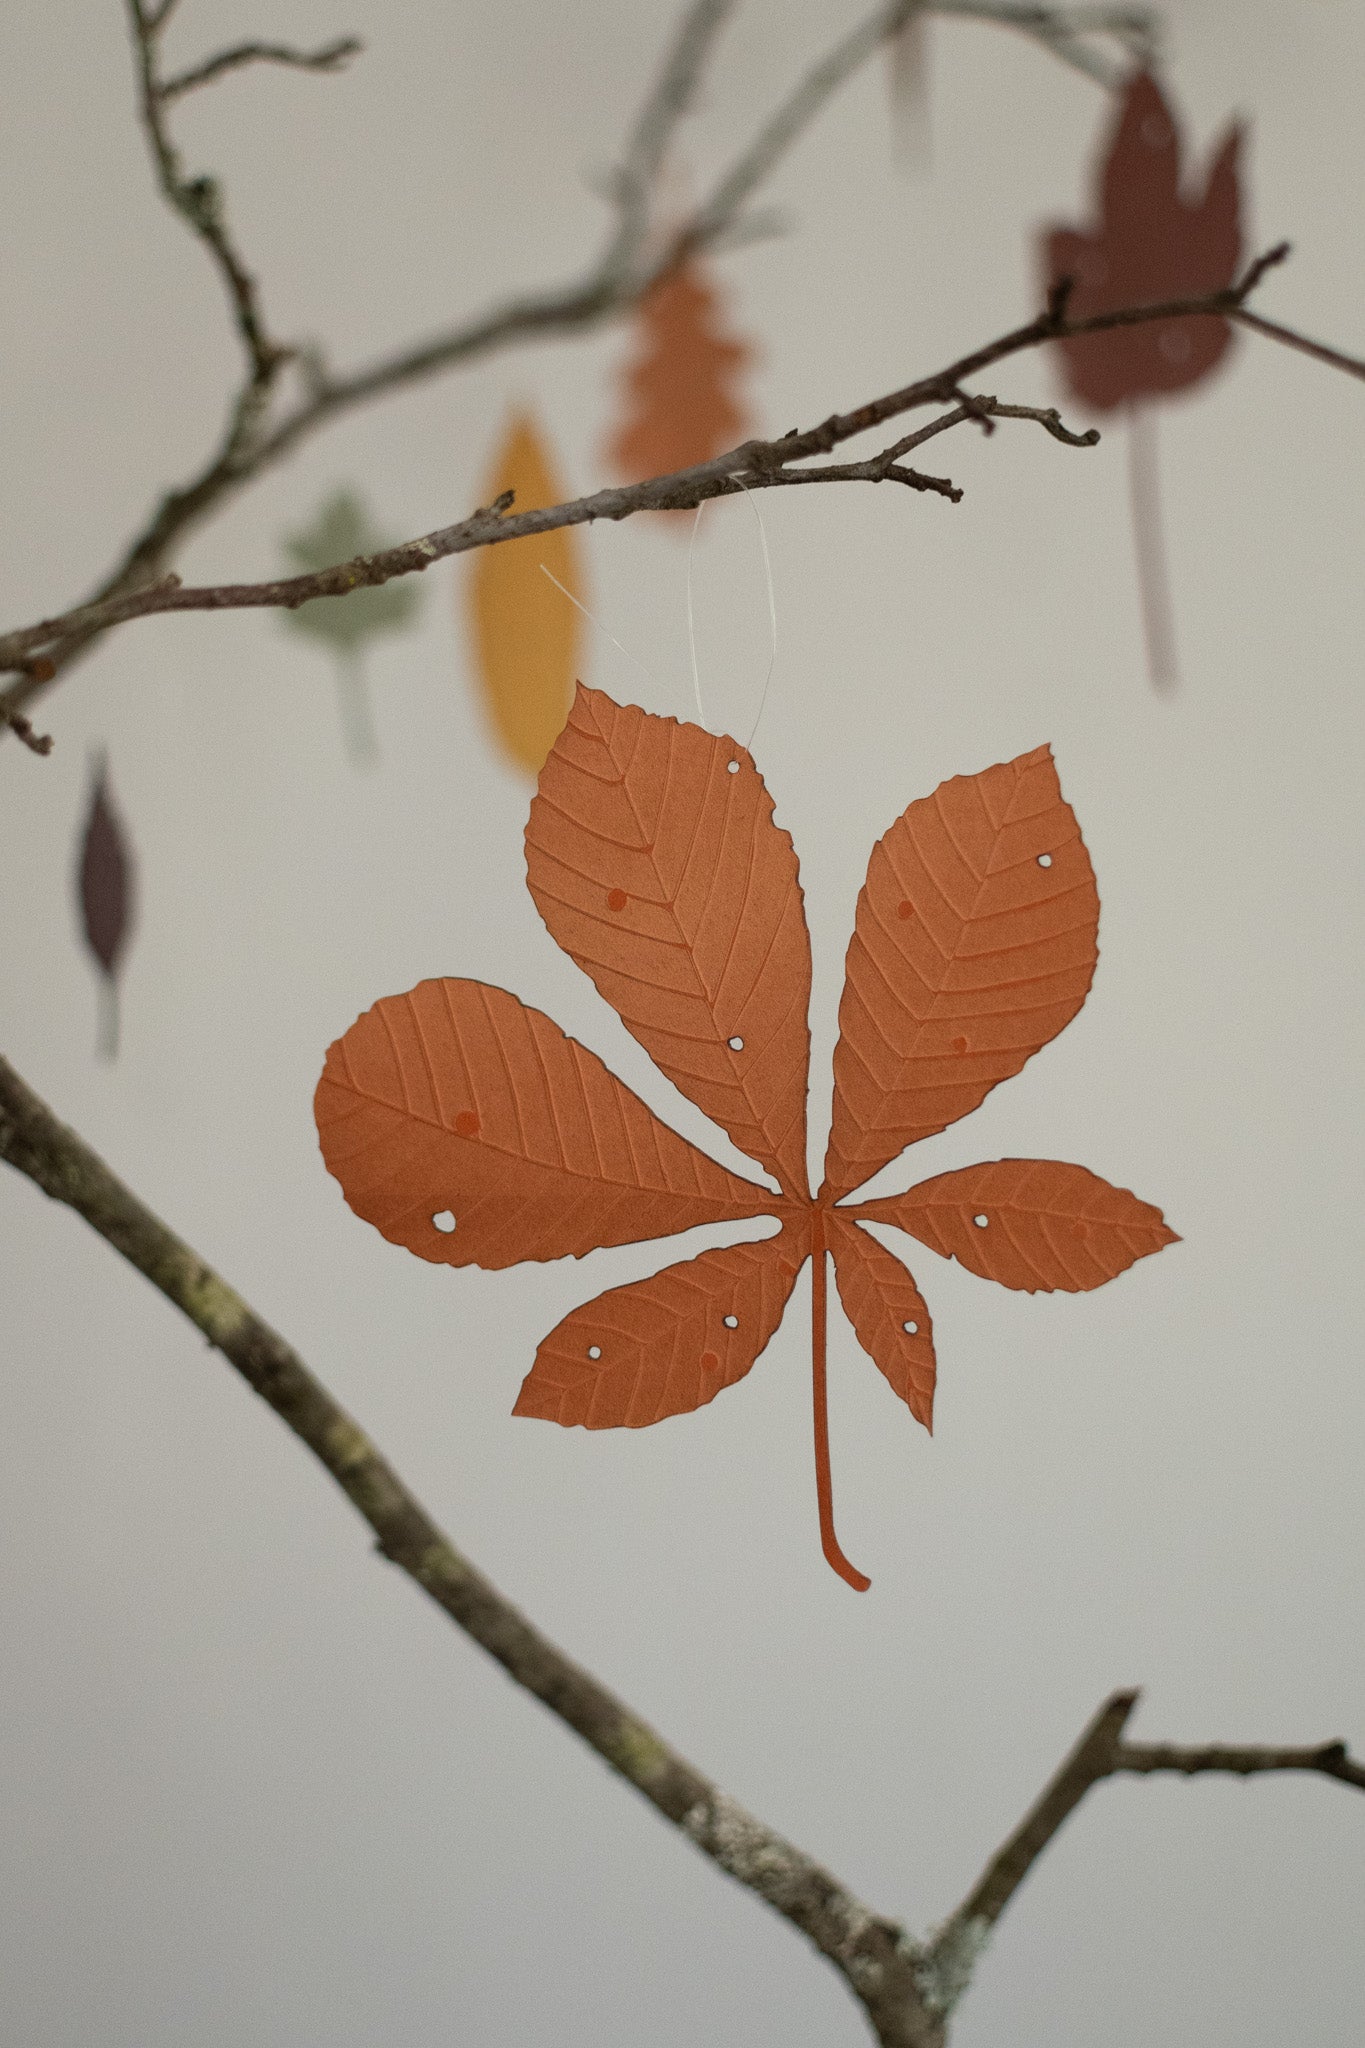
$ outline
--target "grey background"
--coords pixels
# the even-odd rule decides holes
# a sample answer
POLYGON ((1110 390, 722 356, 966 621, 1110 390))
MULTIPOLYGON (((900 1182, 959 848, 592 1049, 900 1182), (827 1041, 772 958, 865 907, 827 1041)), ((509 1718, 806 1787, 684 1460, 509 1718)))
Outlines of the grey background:
MULTIPOLYGON (((384 765, 360 778, 343 762, 327 661, 264 616, 148 621, 124 629, 51 701, 52 759, 0 749, 0 1029, 18 1068, 305 1353, 485 1570, 704 1767, 883 1909, 922 1927, 949 1909, 1107 1690, 1141 1681, 1140 1734, 1177 1739, 1365 1740, 1361 1614, 1361 654, 1361 387, 1269 345, 1244 342, 1216 387, 1162 415, 1162 470, 1185 687, 1167 704, 1144 681, 1119 430, 1082 455, 1024 428, 939 444, 962 506, 859 488, 766 497, 782 646, 756 751, 802 857, 816 961, 813 1132, 823 1138, 843 947, 870 844, 912 796, 1050 738, 1094 857, 1104 905, 1100 975, 1083 1015, 1044 1055, 881 1185, 1005 1153, 1069 1156, 1161 1203, 1185 1242, 1091 1297, 1020 1297, 919 1254, 941 1353, 937 1438, 919 1433, 837 1320, 831 1345, 839 1532, 875 1586, 854 1598, 820 1561, 811 1475, 805 1292, 752 1377, 699 1414, 644 1433, 561 1433, 508 1414, 538 1337, 574 1303, 659 1261, 648 1246, 510 1274, 449 1273, 403 1256, 351 1217, 317 1159, 309 1102, 324 1047, 372 999, 443 971, 484 976, 553 1012, 688 1134, 733 1160, 543 933, 520 878, 527 786, 490 751, 469 691, 461 564, 431 572, 420 631, 373 658, 384 765), (139 856, 142 904, 116 1067, 93 1060, 94 980, 76 940, 70 876, 91 748, 104 742, 139 856)), ((377 2048, 399 2043, 855 2043, 862 2022, 833 1976, 782 1923, 723 1881, 370 1553, 352 1512, 185 1324, 75 1218, 0 1175, 3 1311, 0 2032, 28 2048, 377 2048)), ((650 73, 672 6, 186 4, 172 48, 186 60, 245 34, 365 34, 371 49, 343 80, 255 72, 185 105, 177 125, 191 164, 217 167, 281 331, 323 334, 345 364, 586 261, 602 222, 591 189, 650 73)), ((3 13, 3 616, 17 623, 72 600, 216 430, 235 362, 215 278, 150 188, 117 6, 58 0, 3 13)), ((1365 1808, 1341 1787, 1280 1781, 1112 1784, 1095 1793, 1015 1902, 958 2022, 962 2048, 1354 2045, 1365 2021, 1365 1808)), ((774 184, 795 232, 726 261, 736 320, 766 343, 752 392, 774 432, 931 368, 1030 310, 1035 225, 1081 210, 1100 92, 1005 33, 941 26, 934 36, 930 173, 893 170, 879 71, 846 89, 774 184)), ((1190 0, 1171 25, 1177 96, 1202 151, 1232 109, 1250 114, 1251 236, 1297 243, 1263 307, 1361 348, 1360 6, 1190 0)), ((472 506, 509 403, 535 403, 577 488, 597 481, 621 334, 520 351, 356 417, 243 498, 181 562, 194 579, 267 575, 326 489, 357 481, 391 532, 416 533, 472 506)), ((642 523, 592 534, 590 604, 656 679, 593 637, 588 678, 664 712, 689 712, 681 545, 642 523)), ((753 520, 742 504, 709 511, 696 554, 700 657, 714 719, 746 731, 766 657, 765 599, 753 520)), ((696 182, 847 20, 843 0, 751 0, 686 141, 696 182)), ((1034 359, 995 373, 1003 397, 1050 397, 1051 368, 1034 359)))

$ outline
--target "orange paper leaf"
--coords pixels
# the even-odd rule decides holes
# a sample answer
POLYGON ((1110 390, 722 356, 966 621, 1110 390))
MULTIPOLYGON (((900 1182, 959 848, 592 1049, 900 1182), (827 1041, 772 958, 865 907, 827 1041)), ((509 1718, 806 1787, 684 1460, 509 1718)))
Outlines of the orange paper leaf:
POLYGON ((669 1129, 588 1050, 564 1034, 552 1020, 507 992, 479 982, 450 979, 420 983, 412 992, 376 1003, 330 1050, 314 1104, 323 1153, 354 1209, 389 1239, 433 1262, 499 1268, 524 1260, 547 1260, 765 1213, 764 1192, 732 1174, 669 1129))
POLYGON ((806 1110, 811 962, 796 855, 789 835, 773 823, 773 804, 747 750, 692 725, 654 717, 580 685, 566 728, 545 767, 526 828, 528 887, 552 936, 586 972, 667 1077, 792 1194, 806 1195, 806 1110))
POLYGON ((513 1413, 594 1429, 645 1426, 668 1416, 696 1410, 748 1373, 778 1326, 798 1272, 809 1254, 808 1235, 785 1231, 771 1239, 710 1251, 632 1284, 612 1289, 570 1314, 542 1341, 513 1413))
POLYGON ((980 1276, 1023 1291, 1087 1291, 1106 1283, 1137 1261, 1178 1240, 1156 1208, 1077 1165, 1049 1160, 1002 1160, 936 1176, 901 1195, 863 1205, 860 1214, 899 1227, 944 1256, 953 1258, 980 1276))
POLYGON ((552 934, 588 973, 662 1071, 778 1180, 779 1193, 732 1174, 669 1130, 588 1051, 508 993, 471 981, 430 982, 374 1006, 330 1050, 315 1105, 324 1156, 352 1207, 389 1237, 431 1260, 497 1267, 668 1234, 698 1223, 770 1215, 782 1225, 776 1237, 715 1250, 604 1294, 567 1316, 540 1346, 515 1412, 588 1428, 637 1427, 699 1407, 747 1373, 774 1333, 801 1267, 812 1259, 812 1371, 820 1536, 826 1559, 851 1586, 869 1583, 842 1554, 833 1526, 825 1388, 827 1249, 856 1335, 912 1414, 929 1427, 936 1374, 930 1316, 912 1276, 859 1223, 887 1220, 1012 1287, 1093 1287, 1173 1238, 1157 1211, 1075 1165, 1007 1161, 945 1175, 886 1202, 833 1206, 908 1143, 963 1116, 1076 1014, 1094 972, 1097 901, 1090 865, 1046 748, 942 787, 909 810, 876 847, 858 909, 840 1025, 830 1179, 812 1199, 804 1156, 810 956, 796 857, 750 756, 734 742, 580 689, 541 777, 526 835, 529 886, 552 934))
POLYGON ((925 1428, 931 1430, 936 1368, 930 1313, 911 1275, 898 1259, 865 1231, 836 1213, 831 1220, 830 1241, 840 1299, 859 1340, 891 1386, 925 1428))
POLYGON ((1091 865, 1071 809, 1062 798, 1050 750, 1045 747, 977 775, 952 779, 908 809, 873 850, 850 942, 836 1051, 833 1125, 826 1163, 827 1189, 837 1196, 850 1193, 916 1141, 942 1130, 977 1107, 992 1087, 1013 1074, 1076 1015, 1090 986, 1097 957, 1098 898, 1091 865))
MULTIPOLYGON (((565 721, 577 668, 581 631, 579 613, 542 571, 542 564, 576 600, 583 597, 582 542, 574 528, 562 528, 478 549, 470 574, 470 609, 475 658, 488 718, 504 750, 521 766, 537 774, 565 721)), ((491 503, 509 489, 515 493, 513 510, 523 512, 563 502, 568 494, 556 472, 544 437, 528 413, 514 415, 484 489, 483 502, 491 503)))
MULTIPOLYGON (((753 357, 751 346, 722 332, 719 293, 701 260, 694 256, 653 286, 640 302, 637 315, 637 356, 623 374, 624 413, 605 449, 609 470, 626 483, 697 465, 738 444, 749 430, 749 414, 733 390, 739 374, 753 357)), ((690 514, 664 515, 682 521, 690 514)))

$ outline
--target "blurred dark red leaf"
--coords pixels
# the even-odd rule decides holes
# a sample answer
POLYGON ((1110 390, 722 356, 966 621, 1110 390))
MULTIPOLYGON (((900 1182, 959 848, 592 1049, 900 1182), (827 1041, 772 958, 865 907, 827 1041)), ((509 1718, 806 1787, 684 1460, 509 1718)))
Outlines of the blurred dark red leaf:
MULTIPOLYGON (((1242 250, 1238 161, 1242 131, 1238 123, 1229 128, 1200 187, 1182 190, 1182 145, 1179 127, 1153 76, 1139 71, 1128 85, 1099 167, 1096 192, 1098 219, 1089 230, 1058 226, 1044 232, 1044 261, 1049 288, 1066 276, 1074 281, 1068 312, 1078 319, 1122 307, 1203 294, 1228 286, 1236 276, 1242 250)), ((1098 412, 1186 389, 1207 376, 1224 357, 1232 337, 1228 322, 1213 315, 1151 323, 1058 341, 1068 382, 1075 397, 1098 412)))
POLYGON ((117 1047, 116 982, 120 963, 131 935, 134 903, 134 869, 130 842, 111 792, 106 759, 100 757, 96 765, 81 843, 78 877, 78 889, 84 937, 106 980, 100 1035, 101 1049, 112 1057, 117 1047))

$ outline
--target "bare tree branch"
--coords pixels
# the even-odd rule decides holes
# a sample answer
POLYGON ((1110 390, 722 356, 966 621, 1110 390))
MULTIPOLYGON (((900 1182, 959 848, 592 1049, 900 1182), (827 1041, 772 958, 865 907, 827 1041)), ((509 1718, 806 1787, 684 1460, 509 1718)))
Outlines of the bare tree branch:
POLYGON ((974 1965, 994 1926, 1026 1876, 1088 1791, 1103 1778, 1126 1773, 1148 1775, 1162 1772, 1192 1775, 1214 1772, 1248 1775, 1285 1771, 1316 1773, 1365 1790, 1365 1765, 1352 1759, 1340 1740, 1312 1746, 1184 1746, 1130 1743, 1123 1732, 1140 1696, 1137 1690, 1116 1692, 1099 1708, 1077 1743, 1011 1835, 993 1855, 972 1890, 929 1942, 920 1969, 920 1986, 930 2006, 947 2014, 968 1986, 974 1965))
MULTIPOLYGON (((213 179, 185 179, 165 129, 166 82, 158 75, 157 45, 177 0, 127 0, 141 80, 142 116, 164 194, 207 245, 224 279, 249 361, 216 447, 190 481, 166 493, 81 611, 161 579, 175 552, 208 517, 307 438, 360 405, 525 339, 585 331, 626 313, 661 276, 704 242, 729 242, 757 228, 756 216, 743 210, 754 190, 854 67, 903 26, 917 0, 887 0, 797 87, 663 249, 649 252, 653 191, 678 123, 693 102, 706 62, 734 0, 695 0, 685 12, 657 81, 643 105, 610 186, 618 216, 601 256, 580 281, 562 289, 512 300, 444 334, 396 352, 344 377, 332 377, 317 347, 283 346, 268 336, 250 271, 227 237, 218 185, 213 179), (282 369, 291 361, 303 376, 304 394, 271 425, 266 418, 282 369)), ((1109 34, 1137 50, 1135 39, 1154 34, 1154 17, 1142 8, 1011 6, 1007 0, 921 0, 936 12, 1013 27, 1108 84, 1115 81, 1090 55, 1086 37, 1109 34)), ((0 664, 22 673, 0 696, 0 739, 41 693, 96 642, 100 627, 66 637, 50 674, 13 661, 0 664)), ((188 91, 185 73, 169 85, 188 91)))
MULTIPOLYGON (((1214 293, 1069 319, 1065 286, 1055 290, 1043 314, 933 374, 804 431, 794 431, 775 441, 751 440, 705 463, 635 484, 605 489, 571 501, 523 513, 508 512, 504 501, 406 543, 310 574, 258 583, 184 587, 173 576, 0 636, 0 668, 23 671, 22 679, 0 696, 0 723, 12 716, 42 684, 35 673, 35 656, 56 673, 71 647, 132 618, 170 612, 286 608, 424 570, 432 563, 473 549, 600 519, 620 520, 644 511, 687 509, 725 495, 789 485, 889 481, 956 500, 962 493, 948 480, 904 467, 901 457, 953 425, 1004 418, 1037 420, 1068 446, 1094 446, 1097 433, 1074 434, 1052 409, 1003 405, 996 398, 967 394, 964 382, 981 370, 1048 341, 1147 322, 1205 315, 1240 321, 1247 295, 1289 252, 1285 244, 1258 257, 1240 281, 1214 293), (958 401, 932 423, 861 462, 811 466, 811 460, 909 410, 958 401)), ((1365 362, 1328 350, 1334 366, 1365 380, 1365 362)), ((1284 339, 1293 331, 1277 329, 1271 338, 1284 339)))
POLYGON ((163 107, 183 95, 215 80, 229 72, 257 62, 265 62, 312 71, 329 72, 341 68, 347 60, 361 52, 363 45, 358 38, 347 36, 335 40, 309 53, 286 45, 253 41, 234 46, 161 83, 158 89, 158 97, 163 107))
POLYGON ((976 19, 1014 28, 1030 36, 1055 56, 1111 89, 1121 88, 1135 65, 1149 66, 1155 61, 1159 46, 1159 18, 1153 8, 1096 5, 1063 7, 997 4, 993 0, 932 0, 929 11, 945 16, 976 19), (1096 38, 1119 45, 1117 57, 1094 45, 1096 38))
POLYGON ((1136 1691, 1117 1692, 1105 1704, 966 1898, 926 1944, 868 1908, 832 1875, 714 1785, 589 1673, 540 1633, 452 1544, 369 1438, 280 1336, 126 1187, 76 1133, 62 1124, 5 1060, 0 1057, 0 1155, 50 1196, 75 1210, 199 1329, 317 1458, 373 1530, 379 1551, 408 1575, 433 1602, 721 1868, 787 1918, 842 1975, 884 2048, 942 2048, 948 2016, 967 1986, 990 1931, 1034 1864, 1094 1783, 1114 1774, 1311 1771, 1365 1790, 1365 1770, 1339 1742, 1303 1747, 1184 1747, 1127 1743, 1122 1734, 1138 1698, 1136 1691))
POLYGON ((458 1551, 361 1428, 311 1373, 295 1351, 124 1185, 74 1131, 63 1125, 0 1057, 0 1155, 53 1198, 71 1207, 187 1316, 318 1459, 376 1535, 377 1548, 523 1687, 543 1703, 711 1860, 790 1921, 840 1972, 887 2048, 940 2048, 941 2028, 919 1997, 913 1974, 921 1952, 900 1926, 875 1915, 823 1868, 725 1794, 598 1681, 542 1634, 458 1551))

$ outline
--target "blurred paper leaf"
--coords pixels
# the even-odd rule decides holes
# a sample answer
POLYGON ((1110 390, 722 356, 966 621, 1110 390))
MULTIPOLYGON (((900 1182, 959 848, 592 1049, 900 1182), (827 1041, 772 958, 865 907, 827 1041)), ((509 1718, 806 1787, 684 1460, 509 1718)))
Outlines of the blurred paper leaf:
MULTIPOLYGON (((336 657, 344 736, 350 757, 358 765, 373 765, 379 754, 363 670, 363 654, 372 638, 408 629, 416 615, 421 597, 412 579, 396 579, 380 586, 363 586, 344 596, 317 598, 284 615, 287 627, 326 644, 336 657)), ((324 502, 310 526, 285 539, 285 551, 293 570, 313 573, 389 545, 389 539, 374 527, 357 493, 343 487, 324 502)))
MULTIPOLYGON (((502 750, 532 775, 538 774, 567 717, 578 665, 581 636, 580 616, 571 600, 581 601, 584 582, 581 541, 575 529, 563 528, 480 549, 472 566, 467 592, 475 661, 488 717, 502 750)), ((485 504, 513 491, 513 511, 523 512, 562 502, 567 495, 544 435, 528 412, 514 412, 481 496, 485 504)))
MULTIPOLYGON (((1155 77, 1138 70, 1123 93, 1095 169, 1092 220, 1083 227, 1055 226, 1044 231, 1041 250, 1048 288, 1071 279, 1070 316, 1079 320, 1121 307, 1201 295, 1225 288, 1236 278, 1242 248, 1241 127, 1232 123, 1201 177, 1190 178, 1179 124, 1155 77)), ((1155 689, 1170 690, 1178 680, 1174 622, 1160 516, 1153 403, 1202 384, 1223 362, 1234 336, 1228 320, 1208 315, 1142 323, 1088 335, 1062 337, 1056 344, 1065 380, 1075 398, 1098 413, 1127 408, 1129 420, 1130 497, 1149 673, 1155 689)))
POLYGON ((119 1033, 118 978, 121 962, 131 935, 134 913, 134 866, 129 838, 111 793, 106 759, 102 754, 96 759, 81 844, 77 879, 83 936, 101 971, 98 1049, 108 1059, 117 1055, 119 1033))
MULTIPOLYGON (((654 286, 640 302, 636 318, 636 355, 622 373, 622 418, 609 439, 605 453, 611 472, 629 483, 704 462, 742 440, 751 428, 751 413, 737 395, 735 383, 756 352, 751 345, 725 332, 724 305, 718 286, 702 263, 694 257, 654 286)), ((683 512, 660 515, 684 525, 693 515, 683 512)))

